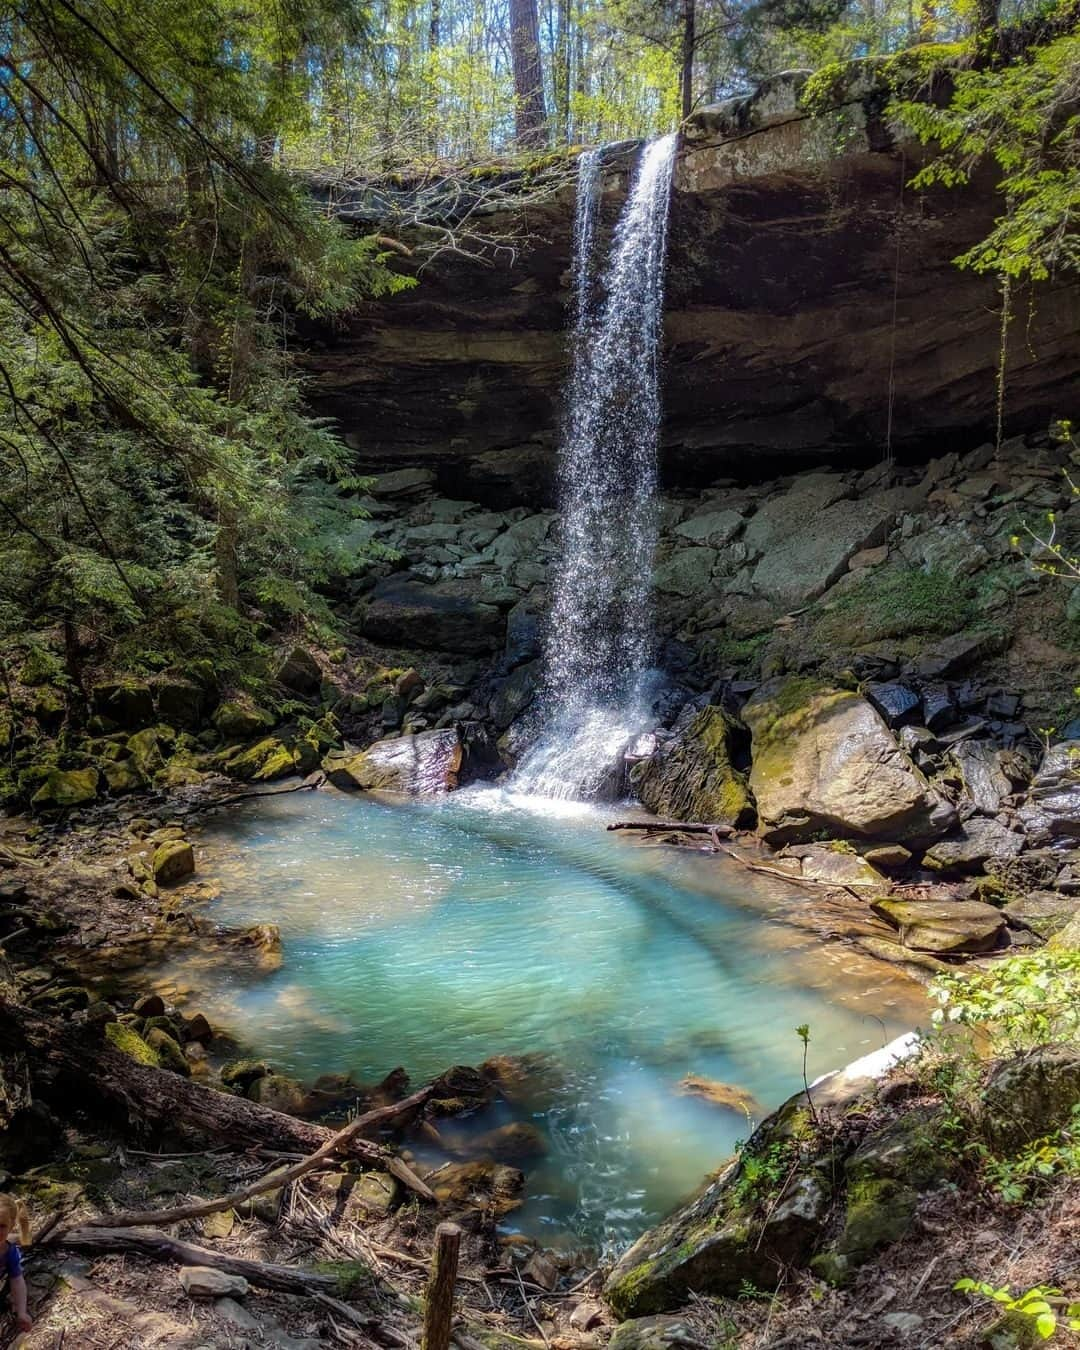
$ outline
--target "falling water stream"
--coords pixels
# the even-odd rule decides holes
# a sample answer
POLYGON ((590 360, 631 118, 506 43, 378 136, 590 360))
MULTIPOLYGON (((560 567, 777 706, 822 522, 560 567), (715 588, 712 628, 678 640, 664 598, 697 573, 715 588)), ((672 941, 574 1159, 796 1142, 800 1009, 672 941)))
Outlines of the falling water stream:
POLYGON ((651 575, 656 535, 656 451, 660 417, 659 354, 668 207, 677 138, 672 134, 647 145, 613 237, 608 264, 597 287, 593 277, 600 160, 598 151, 582 156, 575 227, 576 326, 560 462, 561 556, 557 563, 546 641, 542 734, 515 772, 514 787, 523 793, 558 798, 595 796, 624 746, 643 723, 652 652, 650 607, 651 575))

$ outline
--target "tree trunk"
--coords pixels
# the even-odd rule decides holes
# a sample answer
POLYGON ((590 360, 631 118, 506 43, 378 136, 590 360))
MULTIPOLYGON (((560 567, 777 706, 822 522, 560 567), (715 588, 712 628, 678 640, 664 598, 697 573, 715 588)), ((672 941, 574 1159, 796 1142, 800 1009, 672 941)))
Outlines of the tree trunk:
POLYGON ((515 108, 516 138, 520 146, 537 146, 544 143, 546 115, 540 52, 537 0, 509 0, 510 28, 510 41, 516 100, 515 108))
POLYGON ((976 0, 976 24, 978 32, 984 32, 997 27, 999 22, 1000 0, 976 0))
POLYGON ((682 0, 682 12, 683 16, 681 62, 681 116, 684 121, 688 118, 693 108, 694 101, 693 90, 693 69, 696 40, 695 35, 695 0, 682 0))

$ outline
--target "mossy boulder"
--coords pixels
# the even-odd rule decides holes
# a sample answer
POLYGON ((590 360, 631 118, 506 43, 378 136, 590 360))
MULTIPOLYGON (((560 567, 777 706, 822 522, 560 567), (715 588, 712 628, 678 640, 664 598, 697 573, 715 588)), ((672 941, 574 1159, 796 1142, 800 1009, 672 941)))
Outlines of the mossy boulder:
POLYGON ((154 717, 154 706, 153 695, 149 685, 143 681, 131 679, 107 681, 96 684, 91 691, 91 706, 96 714, 121 727, 138 728, 152 721, 154 717))
POLYGON ((295 772, 295 761, 292 753, 277 737, 265 737, 246 748, 222 757, 221 764, 231 776, 245 780, 267 781, 295 772))
POLYGON ((169 1032, 160 1027, 153 1027, 146 1032, 145 1041, 156 1055, 161 1067, 186 1077, 190 1076, 191 1071, 190 1066, 179 1044, 169 1032))
POLYGON ((1080 1097, 1080 1044, 1046 1046, 1014 1056, 995 1067, 982 1093, 979 1116, 982 1133, 996 1152, 1009 1154, 1069 1123, 1080 1097))
POLYGON ((280 1074, 269 1074, 255 1079, 247 1090, 247 1096, 258 1104, 286 1114, 297 1114, 303 1109, 304 1093, 300 1084, 295 1080, 280 1074))
POLYGON ((282 659, 275 672, 275 678, 278 683, 295 692, 305 696, 313 696, 318 694, 322 680, 322 671, 314 656, 303 647, 296 646, 282 659))
POLYGON ((235 1091, 246 1094, 253 1083, 258 1079, 269 1075, 272 1071, 269 1065, 264 1061, 248 1059, 240 1059, 225 1064, 220 1071, 220 1077, 223 1084, 235 1091))
POLYGON ((736 725, 721 707, 710 705, 698 712, 684 731, 668 744, 662 747, 634 773, 634 783, 643 804, 657 815, 692 822, 726 823, 733 826, 751 824, 754 816, 753 802, 744 774, 735 769, 732 760, 732 745, 737 733, 736 725))
POLYGON ((159 741, 159 735, 156 727, 148 727, 135 733, 127 739, 127 749, 136 770, 147 780, 152 779, 155 774, 164 767, 165 760, 159 741))
POLYGON ((108 790, 114 796, 137 790, 145 785, 145 780, 130 760, 106 760, 102 770, 108 790))
POLYGON ((167 675, 159 678, 154 685, 158 715, 170 723, 180 727, 194 727, 199 725, 205 708, 206 692, 200 683, 178 676, 167 675))
POLYGON ((86 804, 96 799, 100 779, 97 769, 90 767, 79 769, 50 769, 44 780, 31 797, 31 806, 68 808, 86 804))
POLYGON ((700 1345, 699 1333, 686 1318, 674 1315, 658 1315, 625 1321, 616 1327, 608 1344, 608 1350, 676 1350, 680 1347, 700 1345))
POLYGON ((113 1047, 141 1064, 152 1067, 160 1067, 160 1060, 154 1049, 133 1027, 119 1022, 110 1022, 104 1028, 105 1038, 113 1047))
POLYGON ((742 710, 752 736, 753 757, 749 783, 757 803, 760 833, 771 844, 806 841, 822 832, 841 837, 929 842, 947 831, 956 821, 955 808, 940 796, 897 743, 879 713, 860 695, 801 677, 772 680, 755 693, 742 710))
POLYGON ((154 880, 159 884, 169 884, 179 881, 193 873, 195 869, 194 853, 190 843, 183 839, 164 840, 153 852, 151 864, 154 880))
POLYGON ((218 732, 227 740, 242 740, 247 739, 274 725, 274 719, 271 714, 251 704, 238 701, 225 701, 218 706, 211 719, 218 732))

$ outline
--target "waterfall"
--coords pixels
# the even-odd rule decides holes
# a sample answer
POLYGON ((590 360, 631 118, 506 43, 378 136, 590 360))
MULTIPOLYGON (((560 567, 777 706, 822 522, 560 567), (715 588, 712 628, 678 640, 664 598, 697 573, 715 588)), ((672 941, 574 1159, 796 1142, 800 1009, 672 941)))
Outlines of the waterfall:
POLYGON ((575 222, 576 321, 566 413, 559 459, 561 538, 546 639, 542 735, 516 770, 512 786, 523 792, 561 798, 597 795, 621 751, 646 718, 646 680, 652 659, 651 575, 656 538, 657 444, 660 418, 659 355, 668 206, 677 138, 673 134, 646 145, 614 235, 606 268, 597 286, 592 268, 600 161, 596 150, 582 157, 575 222))

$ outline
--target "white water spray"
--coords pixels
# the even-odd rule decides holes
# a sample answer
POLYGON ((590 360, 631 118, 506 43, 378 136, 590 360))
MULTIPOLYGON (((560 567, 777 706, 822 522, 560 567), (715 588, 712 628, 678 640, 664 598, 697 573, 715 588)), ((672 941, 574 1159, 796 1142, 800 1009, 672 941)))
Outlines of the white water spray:
POLYGON ((659 355, 668 206, 677 139, 673 134, 647 145, 613 238, 609 260, 594 304, 591 261, 596 221, 599 151, 582 156, 575 227, 576 325, 567 412, 559 464, 562 535, 545 650, 544 732, 515 772, 512 787, 521 792, 561 798, 597 795, 623 748, 645 719, 645 684, 652 657, 651 574, 656 538, 657 442, 660 422, 659 355))

